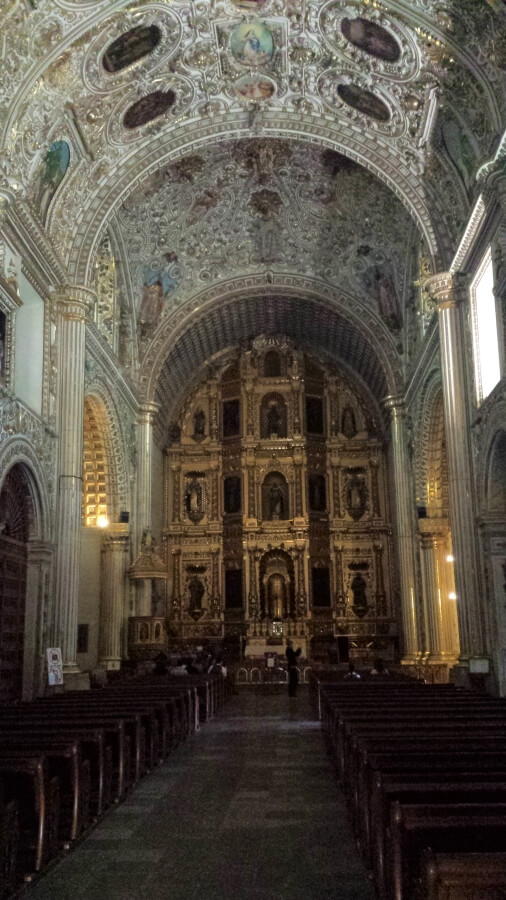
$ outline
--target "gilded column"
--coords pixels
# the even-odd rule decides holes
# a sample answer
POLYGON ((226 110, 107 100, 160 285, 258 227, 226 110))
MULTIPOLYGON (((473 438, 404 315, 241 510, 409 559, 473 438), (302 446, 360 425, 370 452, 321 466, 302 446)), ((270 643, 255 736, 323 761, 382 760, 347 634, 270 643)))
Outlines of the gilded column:
POLYGON ((255 618, 258 616, 259 608, 258 583, 257 572, 257 566, 258 554, 256 550, 249 548, 249 591, 248 598, 249 618, 255 618))
MULTIPOLYGON (((137 439, 138 443, 137 488, 137 542, 136 553, 140 552, 141 538, 145 530, 151 531, 152 501, 153 429, 154 421, 159 408, 156 403, 149 402, 140 405, 138 415, 137 439)), ((151 579, 146 579, 139 582, 139 590, 137 615, 150 616, 152 611, 151 606, 151 579)))
POLYGON ((80 550, 80 534, 82 515, 82 494, 85 344, 86 323, 90 318, 96 299, 94 292, 84 287, 65 285, 55 290, 54 301, 57 317, 58 351, 58 403, 57 422, 58 438, 57 557, 55 602, 52 635, 53 646, 61 647, 64 666, 68 673, 79 672, 76 662, 80 550))
POLYGON ((125 524, 115 524, 110 526, 104 537, 102 548, 102 569, 100 611, 99 644, 99 662, 106 670, 116 670, 120 668, 121 662, 121 643, 122 631, 125 620, 124 608, 126 556, 129 544, 129 526, 125 524))
POLYGON ((406 412, 404 403, 400 397, 388 397, 384 404, 390 413, 391 425, 391 448, 393 468, 393 479, 396 515, 395 520, 401 602, 401 610, 404 639, 404 662, 414 662, 420 656, 418 617, 418 601, 416 585, 415 519, 414 494, 410 478, 410 465, 406 429, 406 412))
POLYGON ((383 545, 379 543, 373 545, 375 564, 376 590, 376 616, 383 617, 387 616, 386 594, 384 582, 383 561, 383 545))
POLYGON ((467 668, 470 656, 487 656, 487 647, 485 617, 481 602, 483 594, 480 583, 475 522, 475 504, 471 474, 472 470, 465 361, 466 349, 462 304, 465 295, 463 277, 450 273, 442 273, 428 279, 426 286, 438 305, 438 314, 446 445, 448 468, 448 486, 451 527, 455 561, 454 565, 461 652, 460 663, 467 668))
POLYGON ((422 586, 426 625, 427 645, 426 649, 429 656, 429 661, 434 663, 444 662, 445 658, 443 611, 441 589, 438 568, 437 548, 435 535, 430 533, 422 533, 420 537, 421 545, 421 564, 422 586))

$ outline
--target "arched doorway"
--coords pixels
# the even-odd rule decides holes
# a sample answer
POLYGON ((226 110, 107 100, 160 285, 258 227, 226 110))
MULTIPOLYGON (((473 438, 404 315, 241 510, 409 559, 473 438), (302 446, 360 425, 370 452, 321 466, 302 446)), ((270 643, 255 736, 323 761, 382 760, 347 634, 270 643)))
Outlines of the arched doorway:
POLYGON ((32 505, 29 484, 22 465, 16 464, 7 474, 0 492, 0 702, 20 699, 22 694, 26 591, 27 581, 28 543, 32 505))

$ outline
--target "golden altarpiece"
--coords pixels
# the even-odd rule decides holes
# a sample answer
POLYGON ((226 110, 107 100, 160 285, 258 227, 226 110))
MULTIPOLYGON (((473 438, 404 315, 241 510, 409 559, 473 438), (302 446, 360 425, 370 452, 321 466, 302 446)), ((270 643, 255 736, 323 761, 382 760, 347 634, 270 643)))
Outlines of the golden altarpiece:
POLYGON ((390 516, 382 424, 364 390, 332 365, 322 365, 284 336, 261 336, 219 368, 187 400, 170 432, 166 455, 166 526, 169 632, 178 642, 245 637, 245 654, 258 656, 293 635, 307 654, 329 646, 333 638, 343 635, 357 652, 374 647, 387 655, 395 649, 396 627, 390 516))

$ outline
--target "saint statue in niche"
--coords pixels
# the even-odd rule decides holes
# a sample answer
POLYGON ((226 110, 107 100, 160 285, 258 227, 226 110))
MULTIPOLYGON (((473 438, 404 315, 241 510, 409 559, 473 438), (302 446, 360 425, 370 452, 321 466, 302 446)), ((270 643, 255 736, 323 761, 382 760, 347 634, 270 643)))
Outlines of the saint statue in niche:
POLYGON ((279 412, 277 403, 274 401, 270 403, 267 415, 267 428, 269 436, 280 436, 281 426, 281 416, 279 412))
POLYGON ((205 428, 206 420, 205 413, 200 409, 195 412, 194 419, 194 428, 192 436, 194 440, 201 440, 205 438, 205 428))
POLYGON ((282 519, 284 515, 284 493, 281 487, 277 482, 271 485, 269 492, 269 517, 271 521, 274 521, 282 519))
POLYGON ((360 572, 357 572, 351 582, 351 589, 353 596, 353 601, 352 606, 354 611, 357 616, 362 617, 366 614, 368 607, 366 593, 367 585, 366 581, 360 572))
POLYGON ((351 406, 348 405, 344 407, 342 414, 341 431, 347 439, 351 439, 356 435, 357 431, 354 411, 351 406))
POLYGON ((189 583, 188 588, 190 595, 190 610, 193 611, 202 609, 202 599, 205 592, 205 588, 200 579, 196 576, 194 576, 189 583))
POLYGON ((325 480, 324 476, 311 474, 309 477, 309 506, 312 511, 324 511, 326 506, 326 501, 325 480))
POLYGON ((204 514, 203 507, 203 496, 202 485, 196 480, 194 479, 187 484, 185 494, 185 508, 187 516, 192 522, 198 522, 202 519, 204 514))
POLYGON ((347 481, 345 491, 345 506, 350 516, 355 520, 360 519, 366 511, 367 505, 367 492, 364 477, 361 473, 356 473, 352 471, 347 481))

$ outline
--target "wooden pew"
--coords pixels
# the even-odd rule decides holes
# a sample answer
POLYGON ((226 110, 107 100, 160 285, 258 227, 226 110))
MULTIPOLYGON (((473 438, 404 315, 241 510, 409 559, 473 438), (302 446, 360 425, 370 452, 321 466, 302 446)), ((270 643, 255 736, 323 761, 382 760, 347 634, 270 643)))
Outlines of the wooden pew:
POLYGON ((18 806, 16 800, 5 801, 3 795, 3 786, 0 779, 0 900, 2 900, 12 893, 16 884, 17 860, 20 831, 18 806))
POLYGON ((12 756, 0 756, 0 781, 6 803, 12 800, 17 802, 19 813, 20 836, 18 858, 18 868, 26 880, 30 880, 34 872, 40 872, 46 862, 57 854, 59 846, 58 834, 59 824, 59 785, 57 777, 50 778, 47 761, 43 754, 17 754, 13 751, 12 756))
POLYGON ((434 771, 423 773, 377 773, 370 808, 372 845, 368 863, 374 873, 377 894, 380 900, 385 900, 388 896, 385 863, 387 855, 389 821, 391 804, 396 800, 402 803, 417 802, 445 804, 459 802, 501 802, 506 803, 506 771, 474 772, 459 771, 455 769, 447 773, 441 772, 434 763, 434 771))
MULTIPOLYGON (((125 731, 125 724, 120 717, 95 715, 91 722, 79 717, 64 715, 58 710, 42 710, 34 705, 27 703, 0 709, 0 727, 15 730, 27 728, 36 732, 48 731, 52 734, 72 735, 79 734, 91 740, 101 733, 105 736, 105 741, 112 755, 112 794, 115 801, 121 800, 129 784, 130 760, 130 740, 125 731)), ((105 768, 100 796, 101 802, 97 809, 98 816, 108 804, 107 771, 105 768)), ((104 764, 110 756, 108 752, 104 750, 104 764)))
POLYGON ((412 804, 395 801, 391 804, 389 838, 389 860, 391 865, 386 868, 390 874, 389 883, 393 900, 411 900, 421 879, 421 856, 424 847, 429 847, 435 852, 462 852, 475 850, 486 852, 503 850, 506 830, 506 803, 496 803, 412 804))
POLYGON ((439 854, 429 850, 423 854, 421 879, 422 895, 426 900, 506 900, 506 853, 497 852, 439 854))
POLYGON ((38 755, 43 752, 48 762, 49 778, 55 777, 59 780, 60 802, 59 831, 60 831, 59 845, 68 844, 75 840, 89 827, 90 821, 89 811, 90 803, 90 761, 82 758, 79 741, 75 739, 63 739, 59 737, 43 737, 38 735, 29 739, 27 735, 16 737, 7 731, 0 734, 0 759, 14 755, 38 755))

